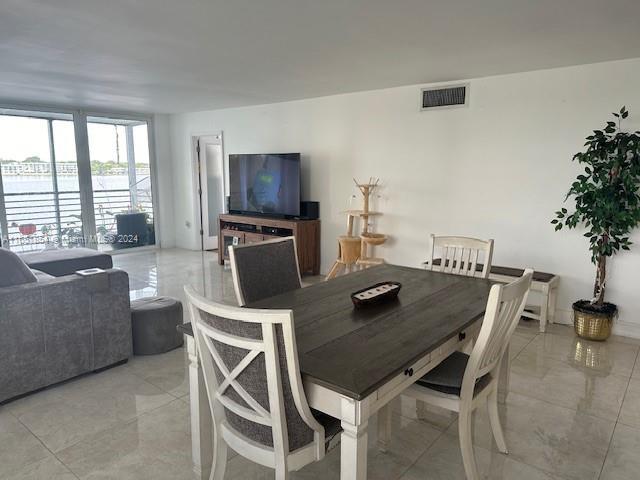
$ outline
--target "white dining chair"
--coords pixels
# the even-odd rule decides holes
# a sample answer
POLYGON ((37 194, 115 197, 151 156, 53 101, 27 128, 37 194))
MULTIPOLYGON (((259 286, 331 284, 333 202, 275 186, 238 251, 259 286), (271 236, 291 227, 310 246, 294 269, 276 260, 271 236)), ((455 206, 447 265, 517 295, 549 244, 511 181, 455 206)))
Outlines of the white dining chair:
POLYGON ((256 243, 228 247, 235 293, 239 305, 243 305, 297 289, 302 287, 295 237, 290 236, 256 243))
POLYGON ((493 239, 486 240, 457 236, 436 236, 432 234, 431 239, 432 246, 430 260, 425 263, 425 267, 430 270, 460 275, 483 278, 488 278, 491 267, 494 243, 493 239))
POLYGON ((341 432, 339 420, 310 409, 303 389, 293 326, 292 310, 258 310, 219 304, 200 296, 190 286, 185 288, 199 359, 201 363, 214 425, 214 455, 211 480, 222 480, 225 472, 228 446, 240 455, 256 463, 274 469, 276 480, 287 480, 290 473, 323 458, 329 441, 341 432))
POLYGON ((472 412, 481 405, 487 405, 492 432, 498 448, 501 452, 507 454, 507 448, 498 413, 498 383, 503 358, 512 335, 515 330, 525 305, 532 278, 533 269, 526 269, 522 277, 507 285, 495 284, 491 288, 481 329, 470 356, 461 352, 455 352, 402 393, 419 401, 458 413, 458 424, 461 450, 465 472, 468 480, 479 480, 472 444, 472 412))

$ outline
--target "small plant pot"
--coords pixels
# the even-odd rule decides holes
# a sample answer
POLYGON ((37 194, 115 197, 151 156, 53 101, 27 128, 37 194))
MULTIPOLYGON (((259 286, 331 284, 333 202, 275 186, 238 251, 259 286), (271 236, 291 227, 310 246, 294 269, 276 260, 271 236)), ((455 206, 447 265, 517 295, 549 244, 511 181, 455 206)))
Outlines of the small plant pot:
POLYGON ((602 306, 593 305, 589 300, 581 300, 576 302, 572 305, 574 313, 574 326, 575 332, 579 337, 590 340, 601 341, 608 339, 611 334, 613 320, 617 313, 617 305, 605 302, 602 306))

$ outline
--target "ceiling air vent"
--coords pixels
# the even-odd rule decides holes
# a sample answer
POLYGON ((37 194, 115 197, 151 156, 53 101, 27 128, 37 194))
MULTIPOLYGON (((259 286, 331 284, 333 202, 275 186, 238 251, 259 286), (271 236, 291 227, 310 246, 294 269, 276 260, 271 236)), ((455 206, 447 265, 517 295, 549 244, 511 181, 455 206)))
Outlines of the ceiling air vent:
POLYGON ((468 94, 469 87, 466 83, 465 85, 458 85, 443 87, 428 88, 422 89, 421 110, 427 110, 446 108, 461 107, 468 105, 468 94))

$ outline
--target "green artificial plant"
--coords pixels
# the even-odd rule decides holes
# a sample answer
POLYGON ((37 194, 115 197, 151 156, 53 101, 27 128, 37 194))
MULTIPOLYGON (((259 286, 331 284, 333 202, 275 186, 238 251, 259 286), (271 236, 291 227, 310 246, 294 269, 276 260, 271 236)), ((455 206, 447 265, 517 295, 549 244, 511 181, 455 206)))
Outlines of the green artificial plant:
POLYGON ((584 166, 584 172, 579 174, 566 195, 565 202, 570 198, 575 199, 575 211, 569 212, 565 207, 555 213, 556 218, 552 220, 556 231, 560 230, 565 226, 570 229, 582 226, 588 231, 583 235, 589 239, 592 262, 596 265, 596 277, 593 296, 591 303, 595 308, 603 308, 605 295, 607 267, 607 259, 622 250, 629 250, 631 243, 629 237, 630 233, 640 222, 640 197, 638 193, 640 185, 640 132, 629 133, 621 130, 621 122, 628 117, 629 111, 624 107, 617 113, 613 113, 616 120, 608 122, 602 130, 595 130, 592 135, 586 137, 586 151, 575 154, 573 160, 584 166))

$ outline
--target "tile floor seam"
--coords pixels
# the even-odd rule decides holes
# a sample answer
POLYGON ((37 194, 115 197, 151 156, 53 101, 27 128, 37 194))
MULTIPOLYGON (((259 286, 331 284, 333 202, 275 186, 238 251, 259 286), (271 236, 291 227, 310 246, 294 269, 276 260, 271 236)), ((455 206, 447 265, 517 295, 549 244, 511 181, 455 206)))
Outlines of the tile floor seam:
POLYGON ((541 334, 539 333, 535 335, 516 353, 510 361, 511 362, 515 361, 526 348, 541 334))
MULTIPOLYGON (((503 455, 505 458, 509 458, 513 461, 522 464, 549 475, 554 479, 555 472, 542 467, 531 464, 522 459, 515 457, 509 454, 504 454, 492 448, 496 446, 493 436, 491 438, 491 448, 487 448, 481 445, 473 443, 474 453, 476 448, 480 448, 490 453, 495 453, 499 455, 503 455)), ((455 439, 459 446, 459 437, 453 434, 446 432, 443 433, 450 438, 455 439)))
MULTIPOLYGON (((173 399, 164 404, 158 406, 145 411, 126 420, 123 420, 101 430, 92 433, 88 436, 96 436, 101 435, 108 431, 127 426, 137 421, 142 417, 155 411, 161 408, 169 405, 180 400, 173 397, 173 399)), ((60 452, 72 448, 85 441, 87 439, 81 439, 76 442, 70 445, 65 446, 60 452)), ((54 452, 47 448, 51 453, 55 455, 54 452)), ((40 442, 41 440, 37 436, 36 437, 40 442)))
MULTIPOLYGON (((455 418, 447 427, 446 429, 441 431, 439 435, 435 437, 435 438, 427 447, 416 459, 416 460, 404 470, 402 472, 399 476, 397 476, 395 480, 401 480, 404 475, 415 465, 416 465, 419 460, 435 445, 437 441, 443 437, 446 433, 446 430, 455 422, 455 418)), ((422 420, 416 420, 420 422, 422 420)), ((427 424, 429 422, 423 422, 427 424)))
MULTIPOLYGON (((91 435, 102 435, 108 431, 117 429, 125 427, 137 421, 142 417, 149 413, 151 413, 161 408, 169 405, 179 400, 180 399, 175 399, 165 404, 147 411, 143 412, 138 416, 133 418, 126 422, 117 424, 105 429, 98 432, 95 432, 91 435)), ((74 476, 80 480, 79 476, 72 468, 57 457, 55 453, 51 452, 74 476)), ((78 445, 85 440, 80 440, 74 444, 64 448, 62 451, 72 448, 78 445)))
POLYGON ((510 390, 509 393, 514 393, 520 396, 556 407, 572 411, 578 413, 587 417, 593 418, 598 420, 612 423, 616 423, 617 420, 608 419, 597 416, 586 412, 553 402, 528 395, 527 394, 512 390, 510 390))
POLYGON ((616 421, 610 437, 605 455, 602 464, 598 478, 600 480, 602 477, 606 463, 611 447, 613 440, 618 424, 625 424, 620 422, 620 417, 629 388, 631 382, 633 378, 633 373, 638 363, 638 359, 640 355, 640 349, 636 354, 634 364, 631 370, 631 375, 627 384, 622 400, 616 421))
MULTIPOLYGON (((169 395, 173 397, 175 399, 179 399, 188 394, 189 393, 185 394, 179 396, 169 391, 154 383, 147 378, 138 373, 137 373, 131 369, 130 373, 135 376, 147 383, 157 388, 164 393, 169 395)), ((167 403, 170 403, 174 400, 170 400, 172 401, 167 403)), ((181 348, 183 347, 178 347, 181 348)))
MULTIPOLYGON (((14 415, 17 421, 38 441, 46 451, 48 451, 52 456, 54 458, 68 470, 73 476, 79 480, 78 475, 72 471, 70 467, 63 462, 40 438, 39 436, 34 433, 31 429, 18 418, 14 415)), ((42 459, 20 466, 23 468, 33 465, 46 459, 42 459)))

